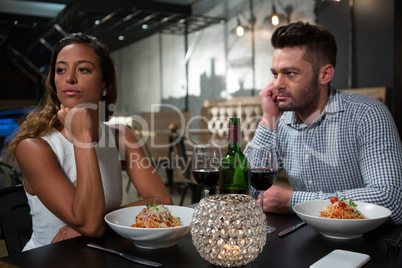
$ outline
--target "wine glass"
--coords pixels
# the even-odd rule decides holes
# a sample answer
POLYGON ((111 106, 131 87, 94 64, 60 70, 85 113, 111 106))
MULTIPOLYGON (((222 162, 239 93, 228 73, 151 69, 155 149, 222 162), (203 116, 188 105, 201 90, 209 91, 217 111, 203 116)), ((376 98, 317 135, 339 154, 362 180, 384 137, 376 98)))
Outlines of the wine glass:
POLYGON ((203 188, 204 192, 204 197, 207 197, 209 194, 209 190, 217 184, 219 180, 219 170, 220 162, 222 158, 221 151, 220 147, 218 145, 208 144, 204 144, 200 145, 195 145, 193 150, 192 163, 192 173, 194 178, 199 185, 203 188))
MULTIPOLYGON (((278 173, 278 164, 276 152, 273 146, 267 145, 258 145, 250 143, 247 148, 246 153, 246 157, 250 164, 251 173, 250 180, 252 186, 259 192, 260 198, 260 204, 263 208, 263 198, 264 192, 272 186, 276 180, 278 173)), ((275 232, 276 229, 274 227, 267 224, 267 233, 275 232)))

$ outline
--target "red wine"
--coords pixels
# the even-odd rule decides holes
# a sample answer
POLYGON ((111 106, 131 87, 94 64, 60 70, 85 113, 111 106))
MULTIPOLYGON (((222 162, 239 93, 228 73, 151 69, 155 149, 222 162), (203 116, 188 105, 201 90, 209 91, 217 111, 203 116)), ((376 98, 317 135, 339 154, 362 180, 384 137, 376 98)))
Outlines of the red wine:
POLYGON ((200 169, 196 170, 193 170, 192 173, 194 178, 201 187, 206 188, 210 188, 214 186, 218 183, 219 179, 219 170, 217 169, 200 169))
POLYGON ((274 183, 276 179, 277 175, 277 171, 274 169, 265 168, 261 168, 259 169, 251 169, 251 184, 256 190, 260 190, 260 191, 269 189, 274 183))

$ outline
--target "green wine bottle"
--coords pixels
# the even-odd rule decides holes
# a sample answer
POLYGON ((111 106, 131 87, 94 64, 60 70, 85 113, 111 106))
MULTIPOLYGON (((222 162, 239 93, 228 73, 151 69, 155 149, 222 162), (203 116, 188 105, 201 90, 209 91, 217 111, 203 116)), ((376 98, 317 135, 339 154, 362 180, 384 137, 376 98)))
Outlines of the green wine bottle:
POLYGON ((228 151, 226 155, 222 158, 220 166, 219 179, 219 188, 221 194, 249 194, 250 184, 250 169, 249 164, 246 158, 243 154, 241 148, 240 118, 229 118, 229 140, 228 151))

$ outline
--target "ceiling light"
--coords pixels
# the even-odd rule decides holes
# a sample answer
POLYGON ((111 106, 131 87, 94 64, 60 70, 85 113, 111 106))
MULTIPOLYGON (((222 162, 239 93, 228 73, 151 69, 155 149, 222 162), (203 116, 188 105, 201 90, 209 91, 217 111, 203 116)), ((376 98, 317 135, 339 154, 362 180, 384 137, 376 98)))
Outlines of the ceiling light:
POLYGON ((122 41, 125 40, 125 36, 124 35, 120 35, 118 38, 118 40, 122 41))
POLYGON ((147 24, 143 24, 142 26, 142 30, 143 28, 144 30, 148 28, 148 25, 147 24))
POLYGON ((241 21, 240 20, 240 13, 242 12, 237 12, 236 16, 237 22, 237 26, 233 29, 231 31, 232 34, 236 34, 238 37, 242 37, 245 33, 246 32, 250 30, 250 27, 246 26, 247 25, 242 25, 241 21))
POLYGON ((279 19, 278 15, 276 11, 276 7, 274 4, 272 7, 272 12, 271 21, 272 25, 276 26, 277 25, 279 24, 279 19))
POLYGON ((236 28, 236 32, 237 36, 241 37, 242 36, 243 36, 245 31, 243 26, 242 25, 238 25, 236 28))
POLYGON ((290 21, 290 15, 293 9, 293 6, 291 5, 284 6, 281 0, 277 0, 278 3, 282 10, 284 10, 284 11, 286 15, 278 13, 276 8, 275 1, 276 0, 272 0, 272 14, 265 17, 263 21, 265 25, 266 24, 271 24, 275 26, 282 22, 282 21, 286 21, 289 25, 290 21))

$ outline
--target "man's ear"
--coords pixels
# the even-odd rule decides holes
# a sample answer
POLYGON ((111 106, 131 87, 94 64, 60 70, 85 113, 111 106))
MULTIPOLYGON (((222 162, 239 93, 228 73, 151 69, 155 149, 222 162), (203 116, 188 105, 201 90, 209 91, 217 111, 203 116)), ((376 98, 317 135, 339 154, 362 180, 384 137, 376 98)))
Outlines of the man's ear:
POLYGON ((334 75, 334 69, 332 65, 330 64, 324 65, 326 66, 321 67, 319 74, 319 83, 323 85, 328 84, 329 84, 332 79, 334 75))

